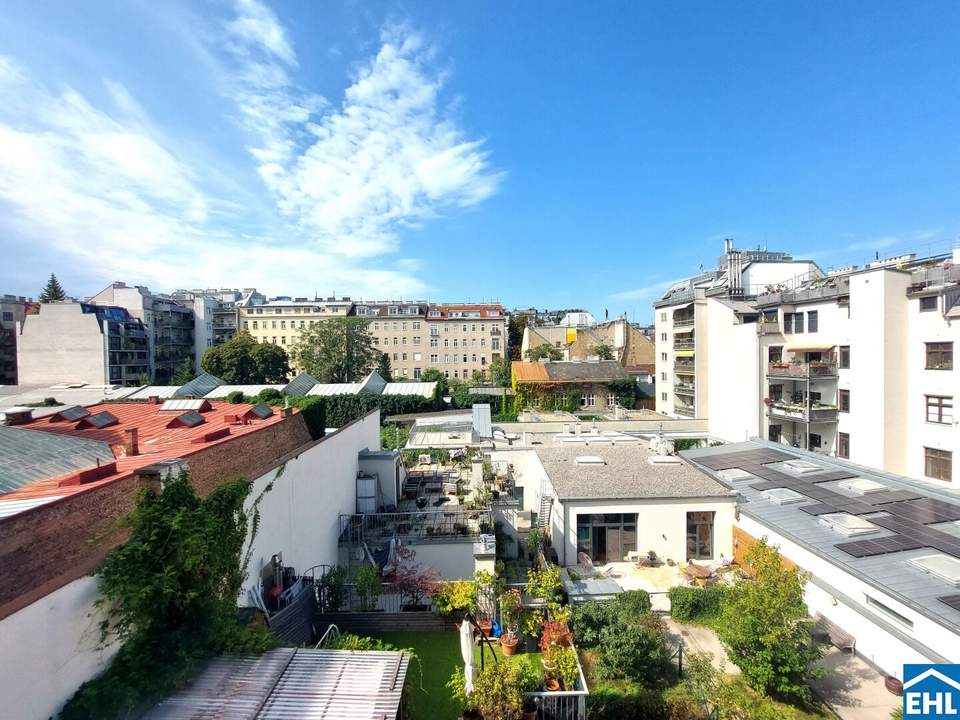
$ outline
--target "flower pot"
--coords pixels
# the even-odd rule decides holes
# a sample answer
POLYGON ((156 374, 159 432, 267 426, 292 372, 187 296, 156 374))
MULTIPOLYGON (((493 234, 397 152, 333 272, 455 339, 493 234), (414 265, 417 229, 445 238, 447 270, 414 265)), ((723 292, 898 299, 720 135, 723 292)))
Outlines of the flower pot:
POLYGON ((560 684, 558 680, 554 678, 546 678, 544 684, 545 689, 549 692, 556 692, 560 690, 560 684))
POLYGON ((516 636, 511 633, 501 635, 499 639, 504 656, 510 656, 514 655, 518 646, 518 640, 516 636))

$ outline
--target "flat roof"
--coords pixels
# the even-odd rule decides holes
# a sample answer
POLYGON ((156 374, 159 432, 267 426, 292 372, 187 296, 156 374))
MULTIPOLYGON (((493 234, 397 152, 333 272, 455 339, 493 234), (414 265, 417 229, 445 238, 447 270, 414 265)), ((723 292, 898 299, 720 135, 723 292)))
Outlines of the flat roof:
POLYGON ((626 446, 595 444, 585 445, 537 447, 535 451, 548 475, 559 498, 563 500, 682 498, 705 497, 733 497, 734 493, 729 487, 682 460, 676 463, 652 464, 647 460, 654 454, 642 446, 634 443, 626 446), (577 463, 577 457, 599 457, 603 462, 577 463))
POLYGON ((910 560, 936 552, 960 558, 960 495, 920 481, 863 467, 849 462, 761 440, 684 451, 681 455, 710 475, 730 483, 740 494, 739 512, 934 621, 956 632, 960 624, 960 609, 940 599, 960 596, 960 589, 910 564, 910 560), (874 532, 849 538, 819 520, 820 516, 840 512, 862 517, 880 527, 874 532), (801 502, 778 505, 762 494, 777 487, 787 487, 805 496, 801 502), (863 478, 883 486, 861 494, 840 485, 853 478, 863 478), (783 465, 784 461, 803 461, 796 473, 783 465))

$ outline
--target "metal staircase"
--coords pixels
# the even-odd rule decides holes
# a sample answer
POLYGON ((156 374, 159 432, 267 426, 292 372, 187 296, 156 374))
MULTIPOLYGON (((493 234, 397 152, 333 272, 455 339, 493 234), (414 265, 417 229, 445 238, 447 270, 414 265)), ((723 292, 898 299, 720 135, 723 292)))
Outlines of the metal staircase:
POLYGON ((537 525, 541 532, 545 534, 550 526, 550 517, 552 509, 553 499, 552 495, 542 491, 541 494, 539 510, 537 521, 537 525))

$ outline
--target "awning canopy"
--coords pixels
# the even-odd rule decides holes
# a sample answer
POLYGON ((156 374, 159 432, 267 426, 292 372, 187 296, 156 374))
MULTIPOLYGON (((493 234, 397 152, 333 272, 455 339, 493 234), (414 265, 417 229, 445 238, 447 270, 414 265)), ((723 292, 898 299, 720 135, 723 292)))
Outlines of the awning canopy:
POLYGON ((832 350, 836 345, 825 341, 820 342, 813 342, 789 344, 786 346, 786 350, 793 352, 812 352, 832 350))
POLYGON ((679 350, 674 353, 675 357, 682 358, 690 358, 694 357, 694 350, 679 350))
POLYGON ((689 302, 675 306, 671 306, 671 309, 675 312, 686 309, 693 306, 695 304, 692 302, 689 302))
POLYGON ((674 329, 674 334, 691 333, 695 331, 693 325, 688 327, 683 327, 674 329))

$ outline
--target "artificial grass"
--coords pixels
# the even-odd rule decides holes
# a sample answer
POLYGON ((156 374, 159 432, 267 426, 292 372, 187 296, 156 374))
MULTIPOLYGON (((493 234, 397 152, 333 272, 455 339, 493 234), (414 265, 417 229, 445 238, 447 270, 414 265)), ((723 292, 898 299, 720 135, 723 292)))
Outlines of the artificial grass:
MULTIPOLYGON (((408 671, 406 684, 410 706, 410 720, 454 720, 459 716, 460 708, 445 685, 455 669, 462 666, 458 633, 452 630, 445 632, 385 632, 373 636, 400 648, 411 648, 420 662, 412 662, 408 671)), ((504 658, 499 644, 494 641, 494 647, 498 662, 524 662, 542 672, 540 653, 519 652, 510 658, 504 658)), ((481 666, 480 649, 478 645, 475 649, 474 669, 478 672, 481 666)), ((486 645, 484 651, 484 663, 494 662, 486 645)))

